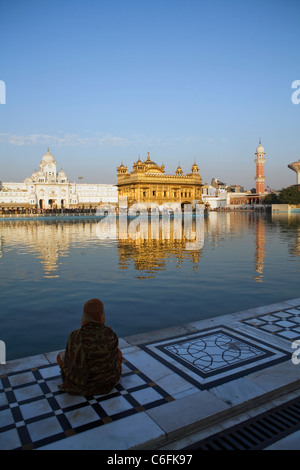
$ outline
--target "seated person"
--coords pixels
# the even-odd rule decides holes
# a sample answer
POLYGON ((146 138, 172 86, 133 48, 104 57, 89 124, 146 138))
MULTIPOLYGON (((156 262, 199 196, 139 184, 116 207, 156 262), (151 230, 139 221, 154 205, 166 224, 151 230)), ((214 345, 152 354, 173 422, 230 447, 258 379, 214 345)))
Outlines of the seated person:
POLYGON ((98 299, 91 299, 86 302, 84 306, 81 327, 70 334, 67 343, 65 351, 58 354, 57 361, 60 367, 63 384, 59 387, 70 394, 77 395, 96 395, 109 393, 120 380, 122 368, 122 354, 118 347, 118 337, 111 328, 105 325, 105 315, 103 303, 98 299))

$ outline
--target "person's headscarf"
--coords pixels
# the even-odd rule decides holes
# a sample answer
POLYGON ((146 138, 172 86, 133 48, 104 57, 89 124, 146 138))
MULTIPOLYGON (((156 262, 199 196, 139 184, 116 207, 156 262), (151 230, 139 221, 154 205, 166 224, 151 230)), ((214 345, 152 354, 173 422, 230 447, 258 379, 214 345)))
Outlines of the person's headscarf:
POLYGON ((95 299, 91 299, 86 302, 84 306, 81 324, 83 325, 89 322, 97 322, 103 324, 105 323, 105 315, 104 306, 102 302, 98 299, 96 297, 95 299))
POLYGON ((87 396, 94 395, 105 394, 110 392, 120 379, 122 370, 122 353, 118 346, 118 338, 114 331, 109 327, 105 325, 105 316, 103 303, 98 299, 91 299, 85 303, 83 311, 82 322, 82 327, 70 333, 63 358, 57 359, 61 369, 61 374, 63 383, 60 388, 70 394, 87 396))

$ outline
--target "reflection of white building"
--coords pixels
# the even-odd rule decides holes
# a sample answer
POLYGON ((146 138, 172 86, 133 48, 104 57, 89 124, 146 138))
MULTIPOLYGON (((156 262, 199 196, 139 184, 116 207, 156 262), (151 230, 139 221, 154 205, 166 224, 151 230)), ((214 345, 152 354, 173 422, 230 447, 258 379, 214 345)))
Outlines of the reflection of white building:
POLYGON ((47 153, 42 157, 39 170, 34 172, 31 176, 25 179, 23 183, 2 183, 2 187, 0 193, 0 205, 4 207, 29 207, 38 207, 42 209, 55 208, 95 207, 102 203, 105 204, 111 203, 116 204, 118 200, 118 193, 117 186, 108 184, 84 184, 70 183, 67 176, 63 170, 57 171, 57 164, 53 156, 48 149, 47 153))

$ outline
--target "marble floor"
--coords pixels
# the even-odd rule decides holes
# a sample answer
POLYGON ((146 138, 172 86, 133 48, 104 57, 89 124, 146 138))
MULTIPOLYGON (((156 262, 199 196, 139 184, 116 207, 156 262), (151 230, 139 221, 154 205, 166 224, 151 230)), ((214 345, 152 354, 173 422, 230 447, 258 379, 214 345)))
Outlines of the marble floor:
POLYGON ((173 448, 179 445, 183 448, 197 434, 213 432, 235 422, 253 415, 255 409, 273 406, 287 394, 297 394, 300 389, 300 364, 292 360, 292 342, 300 338, 300 298, 232 314, 195 322, 172 328, 119 339, 124 358, 122 378, 111 394, 81 397, 70 396, 57 387, 61 382, 59 368, 56 362, 56 351, 0 364, 0 449, 97 449, 108 450, 173 448))

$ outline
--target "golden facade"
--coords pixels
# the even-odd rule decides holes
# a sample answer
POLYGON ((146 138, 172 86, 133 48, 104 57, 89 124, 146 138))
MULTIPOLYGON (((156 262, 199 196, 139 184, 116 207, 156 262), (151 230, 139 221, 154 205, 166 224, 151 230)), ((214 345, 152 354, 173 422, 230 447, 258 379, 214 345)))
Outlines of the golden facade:
POLYGON ((194 205, 202 202, 202 179, 199 173, 199 168, 195 162, 192 166, 191 173, 184 175, 179 164, 175 174, 170 175, 165 173, 165 168, 163 164, 160 166, 150 159, 150 153, 148 152, 147 160, 142 161, 138 157, 138 161, 133 164, 133 170, 129 173, 123 163, 117 168, 117 183, 119 200, 122 198, 127 198, 127 206, 137 203, 142 203, 149 208, 152 203, 160 205, 167 203, 179 203, 182 207, 185 203, 194 205))

